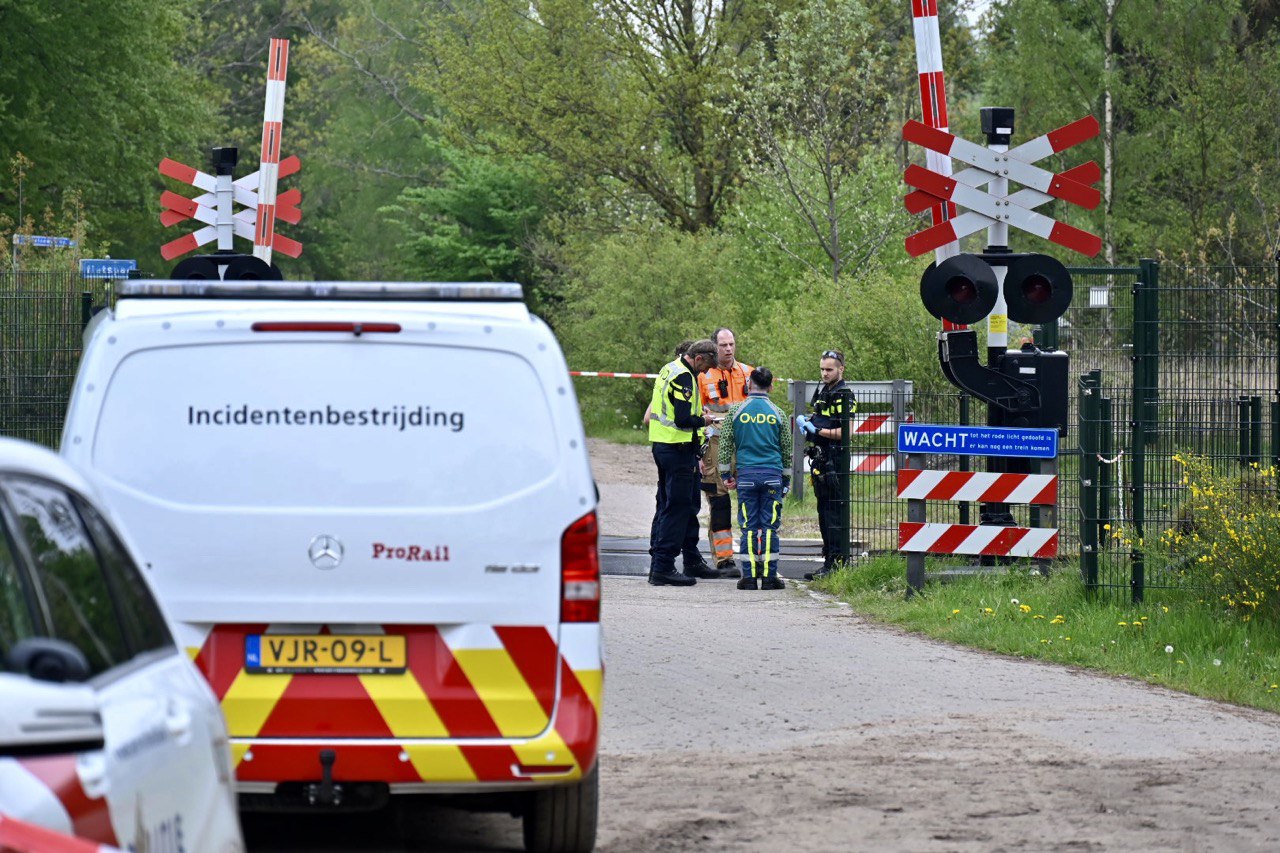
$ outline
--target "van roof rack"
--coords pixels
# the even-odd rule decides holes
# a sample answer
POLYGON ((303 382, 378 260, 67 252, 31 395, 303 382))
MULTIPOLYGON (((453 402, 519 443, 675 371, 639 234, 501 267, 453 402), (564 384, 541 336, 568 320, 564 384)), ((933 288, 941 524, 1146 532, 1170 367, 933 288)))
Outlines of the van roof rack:
POLYGON ((376 282, 327 281, 297 282, 237 280, 233 281, 212 280, 131 279, 119 281, 115 294, 121 298, 248 299, 270 300, 455 301, 523 302, 523 287, 516 283, 376 282))

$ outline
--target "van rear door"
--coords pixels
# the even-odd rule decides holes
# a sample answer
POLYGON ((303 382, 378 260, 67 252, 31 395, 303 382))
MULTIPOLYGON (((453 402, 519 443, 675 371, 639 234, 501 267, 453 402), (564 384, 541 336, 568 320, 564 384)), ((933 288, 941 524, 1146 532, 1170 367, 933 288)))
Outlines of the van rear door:
POLYGON ((539 321, 494 322, 361 306, 255 307, 216 324, 208 315, 135 322, 115 332, 124 357, 100 368, 101 405, 90 445, 91 467, 151 567, 150 574, 172 618, 211 632, 199 661, 224 702, 233 736, 311 736, 327 725, 345 736, 530 736, 545 728, 555 696, 561 599, 561 546, 566 530, 595 507, 577 408, 557 345, 539 321), (328 698, 328 724, 305 708, 316 698, 328 698), (336 317, 361 321, 360 334, 326 325, 336 317), (469 713, 482 690, 491 720, 469 713), (366 719, 361 709, 375 691, 380 713, 366 719), (424 692, 432 701, 436 716, 419 713, 424 692))

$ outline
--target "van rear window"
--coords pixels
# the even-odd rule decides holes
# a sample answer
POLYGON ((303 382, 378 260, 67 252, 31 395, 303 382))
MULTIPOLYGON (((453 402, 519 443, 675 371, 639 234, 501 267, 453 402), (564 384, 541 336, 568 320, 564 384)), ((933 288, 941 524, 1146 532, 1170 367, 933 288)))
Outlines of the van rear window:
POLYGON ((272 342, 187 346, 141 351, 124 358, 110 382, 92 451, 95 469, 120 484, 164 501, 188 505, 279 507, 464 506, 487 502, 555 475, 558 465, 558 442, 544 388, 534 369, 516 354, 482 349, 347 340, 340 342, 272 342))

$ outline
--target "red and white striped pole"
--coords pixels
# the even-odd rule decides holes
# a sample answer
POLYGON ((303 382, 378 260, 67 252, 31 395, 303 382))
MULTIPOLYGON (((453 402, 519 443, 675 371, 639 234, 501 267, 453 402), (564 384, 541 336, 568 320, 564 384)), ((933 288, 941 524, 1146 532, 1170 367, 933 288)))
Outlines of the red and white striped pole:
POLYGON ((258 200, 253 255, 271 264, 281 145, 281 139, 289 44, 288 40, 272 38, 270 42, 259 176, 258 200))
MULTIPOLYGON (((923 122, 931 128, 949 131, 949 122, 947 114, 938 9, 938 0, 911 0, 923 122)), ((952 174, 951 160, 945 154, 926 150, 926 164, 929 169, 946 177, 952 174)), ((931 206, 932 224, 936 226, 955 217, 956 209, 953 203, 944 200, 931 206)), ((951 242, 935 249, 935 259, 938 264, 959 253, 959 242, 951 242)), ((965 327, 943 320, 943 330, 965 327)))

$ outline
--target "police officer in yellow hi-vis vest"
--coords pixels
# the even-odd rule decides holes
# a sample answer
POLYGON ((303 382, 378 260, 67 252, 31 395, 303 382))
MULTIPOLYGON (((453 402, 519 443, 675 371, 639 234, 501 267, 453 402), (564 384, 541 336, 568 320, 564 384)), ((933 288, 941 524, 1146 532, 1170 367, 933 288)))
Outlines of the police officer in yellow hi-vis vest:
POLYGON ((651 530, 649 584, 687 586, 696 584, 696 578, 715 578, 720 574, 705 561, 699 550, 698 506, 702 442, 700 432, 709 423, 719 422, 715 416, 704 417, 695 377, 716 363, 716 346, 706 339, 694 342, 683 355, 663 367, 655 383, 650 405, 649 436, 658 473, 656 508, 651 530), (676 555, 682 556, 683 574, 675 570, 676 555))

